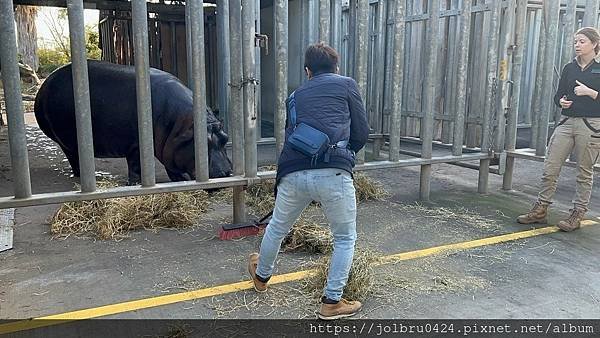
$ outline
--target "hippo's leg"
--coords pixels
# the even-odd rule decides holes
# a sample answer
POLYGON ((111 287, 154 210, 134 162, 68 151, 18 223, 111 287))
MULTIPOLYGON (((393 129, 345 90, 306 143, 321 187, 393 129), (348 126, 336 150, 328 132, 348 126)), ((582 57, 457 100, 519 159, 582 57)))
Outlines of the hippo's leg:
POLYGON ((76 177, 80 177, 80 172, 79 159, 77 151, 78 150, 72 151, 67 150, 61 146, 61 148, 67 159, 72 169, 73 175, 76 177))
POLYGON ((186 177, 181 174, 173 172, 165 168, 168 176, 170 179, 170 180, 174 182, 183 181, 187 180, 186 177))
POLYGON ((140 155, 139 148, 135 147, 137 148, 132 149, 126 157, 127 162, 128 166, 128 185, 135 185, 141 183, 141 174, 140 155))

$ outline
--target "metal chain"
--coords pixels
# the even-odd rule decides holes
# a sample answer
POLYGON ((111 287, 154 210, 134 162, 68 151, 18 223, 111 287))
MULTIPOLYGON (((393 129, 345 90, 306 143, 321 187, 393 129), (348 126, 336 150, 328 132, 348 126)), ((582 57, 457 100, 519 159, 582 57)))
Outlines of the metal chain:
POLYGON ((228 85, 229 86, 232 88, 236 89, 241 90, 246 84, 251 83, 256 86, 260 84, 260 82, 257 78, 251 77, 249 78, 243 78, 241 82, 237 83, 233 83, 229 82, 228 85))

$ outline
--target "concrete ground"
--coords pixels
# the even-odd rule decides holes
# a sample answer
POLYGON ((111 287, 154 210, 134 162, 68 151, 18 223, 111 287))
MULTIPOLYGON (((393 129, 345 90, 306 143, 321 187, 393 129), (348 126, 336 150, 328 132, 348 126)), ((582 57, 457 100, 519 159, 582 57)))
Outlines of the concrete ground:
MULTIPOLYGON (((50 235, 48 220, 60 205, 28 207, 15 210, 14 249, 0 253, 0 319, 21 319, 45 316, 202 289, 215 291, 213 287, 246 281, 246 255, 259 248, 260 236, 233 241, 220 241, 215 235, 220 224, 230 220, 231 206, 229 202, 214 202, 202 225, 184 230, 139 231, 119 242, 72 237, 57 240, 50 235)), ((363 299, 365 305, 358 318, 496 318, 500 319, 521 318, 539 319, 546 318, 600 318, 600 225, 590 225, 572 233, 555 232, 532 234, 522 239, 486 244, 468 249, 459 248, 421 257, 409 254, 408 258, 374 268, 374 293, 363 299)), ((477 194, 477 171, 446 164, 434 165, 430 203, 418 203, 419 167, 368 171, 370 177, 382 183, 391 195, 383 200, 360 203, 358 210, 358 248, 371 250, 384 256, 488 238, 533 229, 514 222, 516 216, 528 210, 537 193, 542 167, 541 163, 518 159, 512 192, 501 191, 502 176, 490 175, 490 194, 477 194)), ((100 310, 90 312, 108 318, 196 319, 213 318, 313 318, 317 303, 304 288, 305 279, 274 284, 267 294, 259 295, 243 286, 241 291, 219 292, 215 295, 199 296, 162 306, 140 305, 129 311, 123 306, 115 306, 110 315, 100 310)), ((71 188, 76 181, 69 176, 69 168, 60 151, 32 125, 28 127, 32 181, 34 193, 71 188)), ((549 224, 553 225, 567 215, 575 184, 575 169, 564 167, 549 224)), ((308 270, 320 256, 302 253, 281 253, 278 258, 276 274, 308 270)), ((0 196, 12 196, 6 128, 0 130, 0 196)), ((100 174, 125 181, 125 160, 96 160, 100 174)), ((588 220, 600 221, 600 183, 595 182, 588 220)), ((162 171, 157 179, 167 181, 162 171)))

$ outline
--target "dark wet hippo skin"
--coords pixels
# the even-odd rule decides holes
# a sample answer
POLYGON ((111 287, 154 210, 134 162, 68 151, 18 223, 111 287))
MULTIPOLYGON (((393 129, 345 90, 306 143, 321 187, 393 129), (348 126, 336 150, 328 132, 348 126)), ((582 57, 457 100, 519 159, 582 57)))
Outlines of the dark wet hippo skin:
MULTIPOLYGON (((140 182, 141 175, 138 127, 135 70, 133 66, 118 65, 100 61, 88 60, 88 67, 94 152, 95 158, 126 158, 128 166, 128 176, 129 184, 136 184, 140 182)), ((169 178, 173 181, 181 181, 195 178, 193 122, 193 102, 191 90, 169 73, 151 67, 150 72, 154 149, 156 158, 164 165, 169 178)), ((41 130, 61 147, 71 166, 75 177, 80 175, 79 165, 71 66, 70 64, 56 70, 45 81, 37 94, 34 108, 37 121, 41 130)), ((209 176, 213 178, 230 176, 232 172, 232 165, 226 153, 225 146, 229 138, 223 130, 221 121, 207 108, 209 176)))

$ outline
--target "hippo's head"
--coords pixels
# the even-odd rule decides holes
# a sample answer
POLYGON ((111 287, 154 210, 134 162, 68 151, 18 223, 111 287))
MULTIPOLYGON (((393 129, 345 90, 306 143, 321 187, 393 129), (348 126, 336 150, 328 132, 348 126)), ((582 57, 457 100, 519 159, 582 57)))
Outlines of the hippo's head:
POLYGON ((226 177, 232 175, 232 164, 227 155, 225 147, 228 141, 228 135, 223 130, 222 123, 220 122, 207 125, 208 139, 208 147, 209 155, 208 153, 209 169, 209 177, 213 178, 216 177, 226 177))
MULTIPOLYGON (((171 142, 167 141, 163 153, 164 164, 171 179, 174 180, 195 179, 195 147, 193 135, 193 122, 191 117, 177 123, 186 125, 184 128, 174 127, 174 131, 179 130, 180 132, 173 138, 171 142)), ((223 131, 222 122, 217 119, 211 111, 207 108, 207 131, 209 178, 226 177, 232 175, 232 164, 226 153, 225 145, 228 141, 228 135, 223 131)))

